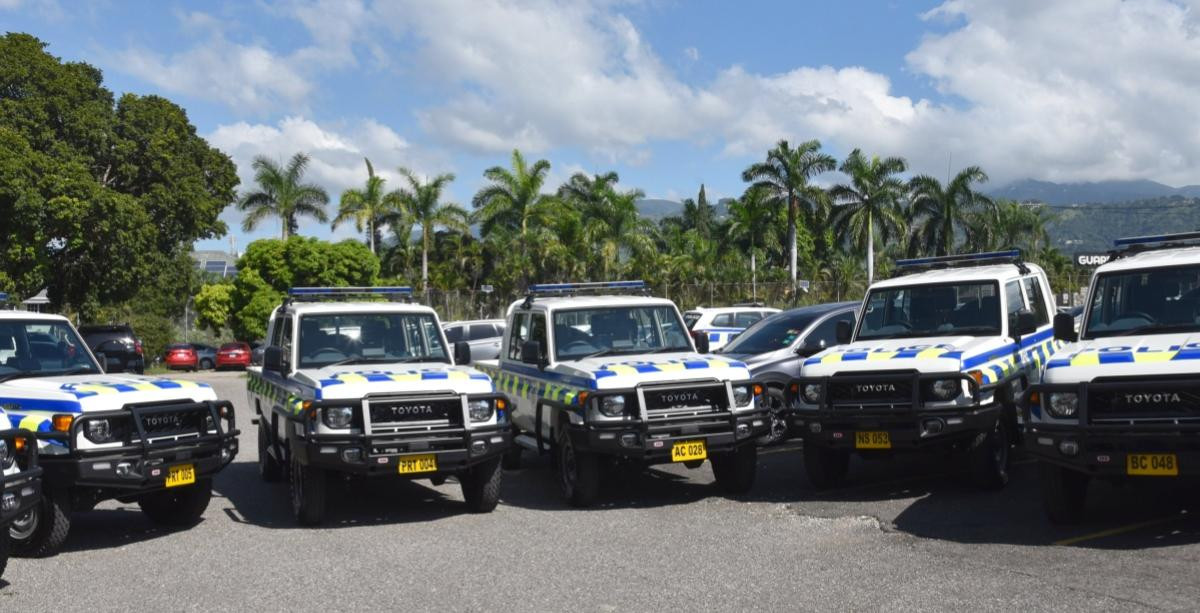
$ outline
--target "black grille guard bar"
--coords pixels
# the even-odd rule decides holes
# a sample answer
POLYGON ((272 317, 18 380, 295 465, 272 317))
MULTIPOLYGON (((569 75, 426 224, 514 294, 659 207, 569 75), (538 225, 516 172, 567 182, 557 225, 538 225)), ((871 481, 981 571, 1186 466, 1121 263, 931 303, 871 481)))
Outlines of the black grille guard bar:
POLYGON ((89 455, 134 450, 140 450, 147 459, 151 453, 185 445, 205 444, 209 443, 218 444, 234 438, 241 433, 236 428, 234 407, 230 401, 221 400, 145 406, 131 405, 118 410, 82 413, 73 420, 69 433, 43 433, 41 438, 63 441, 71 454, 89 455), (196 411, 205 409, 212 418, 216 433, 196 432, 199 436, 180 440, 169 440, 146 443, 146 433, 142 423, 143 417, 181 411, 196 411), (125 444, 118 447, 106 447, 91 449, 78 449, 75 443, 87 420, 114 418, 129 419, 135 428, 141 442, 125 444), (226 417, 221 416, 221 408, 227 409, 226 417), (223 427, 222 421, 227 422, 227 427, 223 427))
MULTIPOLYGON (((803 377, 792 380, 784 395, 790 410, 813 410, 811 403, 801 407, 799 401, 805 386, 816 383, 821 386, 820 396, 815 410, 834 411, 835 407, 829 400, 828 388, 831 382, 854 384, 875 384, 896 381, 909 382, 912 389, 911 398, 904 400, 857 403, 860 405, 875 405, 909 403, 907 410, 911 411, 926 410, 951 410, 958 407, 938 407, 925 409, 921 396, 923 383, 936 380, 955 379, 967 381, 969 393, 974 404, 979 405, 982 388, 976 380, 964 373, 956 371, 943 373, 924 373, 916 372, 909 374, 900 373, 882 374, 843 375, 839 374, 820 377, 803 377)), ((853 407, 856 403, 845 403, 853 407)))
MULTIPOLYGON (((1192 382, 1177 380, 1166 381, 1149 379, 1144 381, 1119 381, 1083 382, 1072 384, 1049 384, 1041 383, 1030 386, 1019 398, 1019 407, 1026 424, 1034 423, 1038 428, 1052 429, 1056 428, 1099 433, 1107 432, 1111 433, 1133 430, 1140 432, 1200 432, 1200 423, 1157 423, 1139 422, 1137 417, 1116 417, 1110 418, 1124 423, 1089 423, 1088 395, 1092 391, 1113 391, 1117 392, 1132 390, 1144 391, 1147 384, 1156 383, 1166 383, 1171 388, 1193 390, 1200 394, 1200 381, 1192 382), (1031 421, 1033 408, 1030 398, 1036 393, 1041 401, 1042 395, 1056 392, 1070 392, 1078 394, 1078 405, 1076 417, 1071 419, 1052 418, 1056 421, 1046 421, 1044 416, 1036 422, 1031 421)), ((1141 419, 1169 420, 1173 417, 1148 417, 1141 419)))

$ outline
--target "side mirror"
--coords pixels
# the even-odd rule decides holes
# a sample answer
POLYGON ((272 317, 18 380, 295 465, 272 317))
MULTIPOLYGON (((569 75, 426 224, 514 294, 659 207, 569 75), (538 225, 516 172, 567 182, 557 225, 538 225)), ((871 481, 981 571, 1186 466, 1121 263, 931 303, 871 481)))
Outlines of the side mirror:
POLYGON ((269 346, 264 350, 263 357, 263 369, 267 371, 273 371, 286 376, 285 367, 285 363, 283 351, 280 347, 274 346, 269 346))
POLYGON ((454 362, 458 365, 467 365, 471 363, 471 352, 469 343, 463 341, 459 341, 454 344, 454 362))
POLYGON ((119 359, 105 356, 103 359, 104 373, 117 373, 122 372, 122 364, 119 359))
POLYGON ((1068 313, 1059 313, 1055 315, 1053 322, 1053 333, 1056 340, 1067 342, 1074 342, 1078 340, 1078 336, 1074 326, 1074 318, 1068 313))
POLYGON ((536 364, 540 367, 546 366, 542 346, 540 342, 535 340, 524 341, 521 347, 521 359, 523 363, 536 364))
POLYGON ((710 351, 710 344, 707 332, 700 331, 698 332, 693 332, 692 334, 695 344, 697 352, 701 354, 708 354, 710 351))
POLYGON ((801 343, 797 348, 795 352, 798 355, 804 357, 809 357, 818 353, 826 348, 826 344, 824 339, 820 339, 815 342, 807 340, 801 343))
POLYGON ((1024 337, 1037 331, 1037 321, 1036 316, 1031 310, 1023 309, 1016 314, 1016 326, 1013 334, 1014 338, 1024 337))
POLYGON ((850 321, 843 320, 839 320, 836 324, 835 336, 838 344, 846 344, 850 342, 853 332, 853 327, 850 321))

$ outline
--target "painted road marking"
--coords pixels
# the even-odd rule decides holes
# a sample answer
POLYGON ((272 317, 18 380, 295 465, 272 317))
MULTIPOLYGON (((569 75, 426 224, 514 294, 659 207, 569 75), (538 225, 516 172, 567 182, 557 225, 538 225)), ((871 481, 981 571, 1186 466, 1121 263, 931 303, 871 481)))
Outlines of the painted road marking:
POLYGON ((1053 544, 1057 546, 1066 546, 1073 545, 1087 541, 1105 538, 1135 531, 1148 527, 1167 523, 1183 519, 1187 517, 1187 512, 1184 511, 1176 515, 1140 522, 1128 525, 1056 541, 1053 544))

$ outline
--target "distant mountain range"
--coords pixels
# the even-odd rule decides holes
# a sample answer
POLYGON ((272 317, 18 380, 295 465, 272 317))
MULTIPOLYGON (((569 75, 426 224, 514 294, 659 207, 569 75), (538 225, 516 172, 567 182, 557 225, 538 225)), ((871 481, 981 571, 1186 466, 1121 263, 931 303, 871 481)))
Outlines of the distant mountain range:
POLYGON ((1090 203, 1107 204, 1174 196, 1193 198, 1200 197, 1200 185, 1191 185, 1180 187, 1173 187, 1150 180, 1124 180, 1072 183, 1058 183, 1028 179, 1013 182, 1001 188, 987 192, 994 197, 1000 197, 1020 201, 1036 201, 1054 205, 1086 204, 1090 203))

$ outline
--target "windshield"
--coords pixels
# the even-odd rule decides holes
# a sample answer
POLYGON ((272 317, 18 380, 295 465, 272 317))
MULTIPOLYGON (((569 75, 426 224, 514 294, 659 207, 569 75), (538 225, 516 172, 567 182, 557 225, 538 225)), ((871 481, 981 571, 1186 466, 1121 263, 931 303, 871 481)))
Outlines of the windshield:
POLYGON ((692 348, 686 331, 675 309, 669 306, 629 306, 561 311, 554 312, 554 336, 557 360, 572 360, 591 356, 648 353, 673 351, 690 352, 692 348))
POLYGON ((102 373, 101 368, 93 359, 72 327, 67 322, 40 320, 2 320, 0 324, 0 380, 21 377, 50 376, 71 373, 102 373))
POLYGON ((440 329, 434 317, 426 313, 354 313, 338 314, 303 315, 300 320, 299 368, 318 368, 336 363, 376 363, 436 361, 449 362, 440 329))
POLYGON ((684 323, 690 331, 700 319, 702 315, 702 313, 695 311, 688 311, 683 314, 684 323))
POLYGON ((720 351, 724 353, 733 354, 759 354, 789 347, 816 318, 812 314, 791 314, 785 313, 761 320, 736 337, 720 351))
POLYGON ((1200 304, 1200 265, 1112 273, 1098 276, 1086 322, 1085 339, 1121 335, 1200 331, 1199 310, 1200 304))
POLYGON ((906 338, 965 335, 976 336, 991 336, 1001 334, 1001 314, 997 283, 993 281, 974 282, 898 287, 872 290, 868 296, 863 320, 855 340, 906 338))

